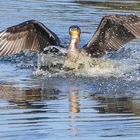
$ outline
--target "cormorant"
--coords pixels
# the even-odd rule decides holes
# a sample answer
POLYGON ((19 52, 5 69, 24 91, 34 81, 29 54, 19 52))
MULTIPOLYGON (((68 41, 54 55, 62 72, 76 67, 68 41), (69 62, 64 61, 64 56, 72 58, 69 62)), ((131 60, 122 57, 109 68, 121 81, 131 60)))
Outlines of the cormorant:
MULTIPOLYGON (((66 57, 65 58, 70 61, 75 62, 80 59, 80 54, 87 55, 93 57, 99 57, 103 56, 106 52, 107 51, 116 51, 121 48, 124 44, 130 41, 135 38, 140 38, 140 15, 107 15, 102 18, 102 19, 96 31, 92 37, 91 37, 90 41, 81 48, 76 47, 79 45, 81 31, 80 29, 77 25, 71 26, 69 29, 69 33, 71 37, 71 40, 69 45, 67 49, 66 57)), ((19 52, 22 50, 29 50, 39 52, 39 53, 44 51, 44 48, 47 48, 47 46, 59 46, 57 47, 50 47, 50 51, 54 49, 56 51, 63 49, 63 48, 59 39, 57 35, 40 22, 35 20, 30 20, 20 24, 10 27, 0 32, 0 56, 14 54, 19 52)))

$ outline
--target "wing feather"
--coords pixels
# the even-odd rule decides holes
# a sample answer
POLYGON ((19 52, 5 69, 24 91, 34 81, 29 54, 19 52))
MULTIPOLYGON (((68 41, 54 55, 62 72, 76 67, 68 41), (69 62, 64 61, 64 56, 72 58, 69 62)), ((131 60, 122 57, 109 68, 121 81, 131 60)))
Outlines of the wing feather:
POLYGON ((50 45, 53 45, 60 46, 60 41, 56 34, 54 33, 46 27, 46 26, 39 22, 35 20, 30 20, 25 22, 24 22, 20 24, 10 27, 0 32, 0 55, 8 55, 20 52, 22 50, 26 50, 26 49, 34 51, 39 52, 43 51, 44 48, 50 45))
POLYGON ((14 42, 15 41, 10 41, 9 44, 6 45, 10 46, 8 47, 12 49, 7 49, 7 54, 12 54, 14 50, 14 47, 12 47, 14 42))
MULTIPOLYGON (((4 41, 3 48, 0 53, 1 55, 5 55, 7 50, 6 45, 8 44, 7 40, 5 43, 4 41)), ((9 48, 8 49, 9 51, 9 48)))
POLYGON ((140 38, 140 16, 136 15, 109 15, 104 17, 103 17, 95 33, 92 37, 90 41, 84 46, 84 49, 93 56, 98 57, 98 56, 102 56, 107 51, 116 51, 122 47, 123 47, 124 44, 130 41, 135 38, 140 38))
POLYGON ((5 40, 7 39, 2 39, 0 40, 0 44, 1 48, 0 46, 0 53, 4 48, 4 43, 8 42, 5 40))
POLYGON ((139 24, 134 24, 136 25, 126 23, 125 26, 128 30, 130 30, 132 34, 133 34, 138 38, 140 38, 140 30, 139 32, 140 28, 140 24, 139 26, 140 22, 139 24))

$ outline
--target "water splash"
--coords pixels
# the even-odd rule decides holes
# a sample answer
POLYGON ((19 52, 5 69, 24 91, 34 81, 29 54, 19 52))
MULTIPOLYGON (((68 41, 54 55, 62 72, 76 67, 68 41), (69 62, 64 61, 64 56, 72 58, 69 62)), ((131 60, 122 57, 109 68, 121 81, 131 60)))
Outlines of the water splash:
POLYGON ((118 77, 122 77, 128 75, 132 73, 132 71, 135 72, 139 69, 139 61, 138 56, 135 51, 131 51, 131 54, 130 51, 131 50, 123 50, 119 52, 118 56, 114 57, 116 56, 113 54, 108 57, 108 53, 104 58, 98 59, 92 58, 88 56, 82 56, 81 59, 76 62, 71 62, 67 60, 64 59, 66 58, 59 56, 47 55, 43 55, 42 58, 42 68, 40 71, 39 69, 34 72, 35 75, 38 76, 54 77, 59 76, 73 75, 78 76, 92 77, 96 77, 100 76, 107 77, 111 76, 118 77), (124 51, 125 51, 125 56, 123 56, 124 51), (129 56, 129 57, 127 56, 128 54, 129 56), (121 57, 121 58, 118 57, 122 56, 121 57), (134 57, 135 55, 135 59, 134 57))
POLYGON ((140 51, 138 50, 138 46, 130 45, 134 48, 128 47, 124 48, 115 53, 110 53, 106 54, 103 58, 98 59, 92 58, 88 56, 84 56, 82 55, 81 59, 75 63, 70 62, 65 60, 65 56, 53 54, 41 54, 40 57, 40 69, 37 69, 37 54, 32 52, 22 52, 18 54, 10 56, 0 57, 0 61, 16 63, 16 67, 23 69, 28 68, 32 68, 33 70, 33 75, 37 76, 48 77, 52 77, 63 76, 61 77, 70 76, 77 76, 82 77, 80 76, 87 77, 100 77, 98 76, 107 77, 113 76, 116 77, 125 77, 129 78, 129 80, 135 79, 135 78, 139 80, 138 78, 140 74, 139 73, 140 63, 139 65, 140 59, 140 51))
POLYGON ((22 51, 19 53, 7 56, 1 56, 0 58, 0 62, 12 63, 16 64, 16 67, 18 67, 22 69, 25 68, 33 68, 37 67, 37 54, 34 52, 29 51, 25 50, 27 51, 22 51))

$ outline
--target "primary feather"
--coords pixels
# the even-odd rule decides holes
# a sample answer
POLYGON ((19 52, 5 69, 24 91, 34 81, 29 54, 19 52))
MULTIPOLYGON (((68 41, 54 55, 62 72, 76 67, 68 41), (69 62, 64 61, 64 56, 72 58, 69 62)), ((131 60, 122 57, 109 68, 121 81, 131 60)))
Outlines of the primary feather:
POLYGON ((54 33, 46 27, 41 23, 35 20, 30 20, 25 22, 24 22, 20 24, 7 28, 7 29, 0 32, 0 55, 8 55, 17 53, 21 51, 22 50, 30 50, 34 51, 39 52, 43 51, 44 48, 50 45, 53 45, 60 46, 60 41, 56 34, 54 33))
POLYGON ((108 15, 104 17, 103 17, 95 33, 92 37, 91 39, 84 47, 85 50, 94 57, 98 57, 103 55, 107 51, 116 51, 122 47, 123 47, 124 44, 130 41, 135 38, 140 38, 140 16, 138 15, 108 15))

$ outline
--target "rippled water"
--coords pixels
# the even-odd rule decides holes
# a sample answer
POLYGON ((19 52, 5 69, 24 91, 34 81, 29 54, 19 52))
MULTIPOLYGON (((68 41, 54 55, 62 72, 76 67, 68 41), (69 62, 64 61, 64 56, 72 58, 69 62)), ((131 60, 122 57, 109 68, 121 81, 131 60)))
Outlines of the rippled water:
MULTIPOLYGON (((114 62, 105 65, 103 67, 95 67, 88 76, 84 73, 81 75, 78 74, 69 76, 47 77, 37 77, 32 74, 35 69, 31 60, 24 60, 22 55, 20 55, 19 61, 11 61, 7 58, 1 59, 0 64, 0 139, 8 140, 19 139, 35 139, 39 140, 52 139, 89 139, 139 139, 140 123, 140 66, 139 61, 140 59, 139 40, 135 40, 123 49, 108 58, 114 62), (23 66, 25 62, 27 66, 23 66)), ((82 46, 88 41, 95 30, 102 16, 106 14, 139 13, 140 5, 139 0, 116 0, 88 0, 55 0, 19 0, 21 1, 13 0, 0 0, 0 28, 1 30, 7 27, 24 21, 30 19, 35 19, 42 22, 57 34, 64 43, 69 42, 68 27, 71 25, 76 24, 80 26, 82 30, 81 41, 80 46, 82 46)))

